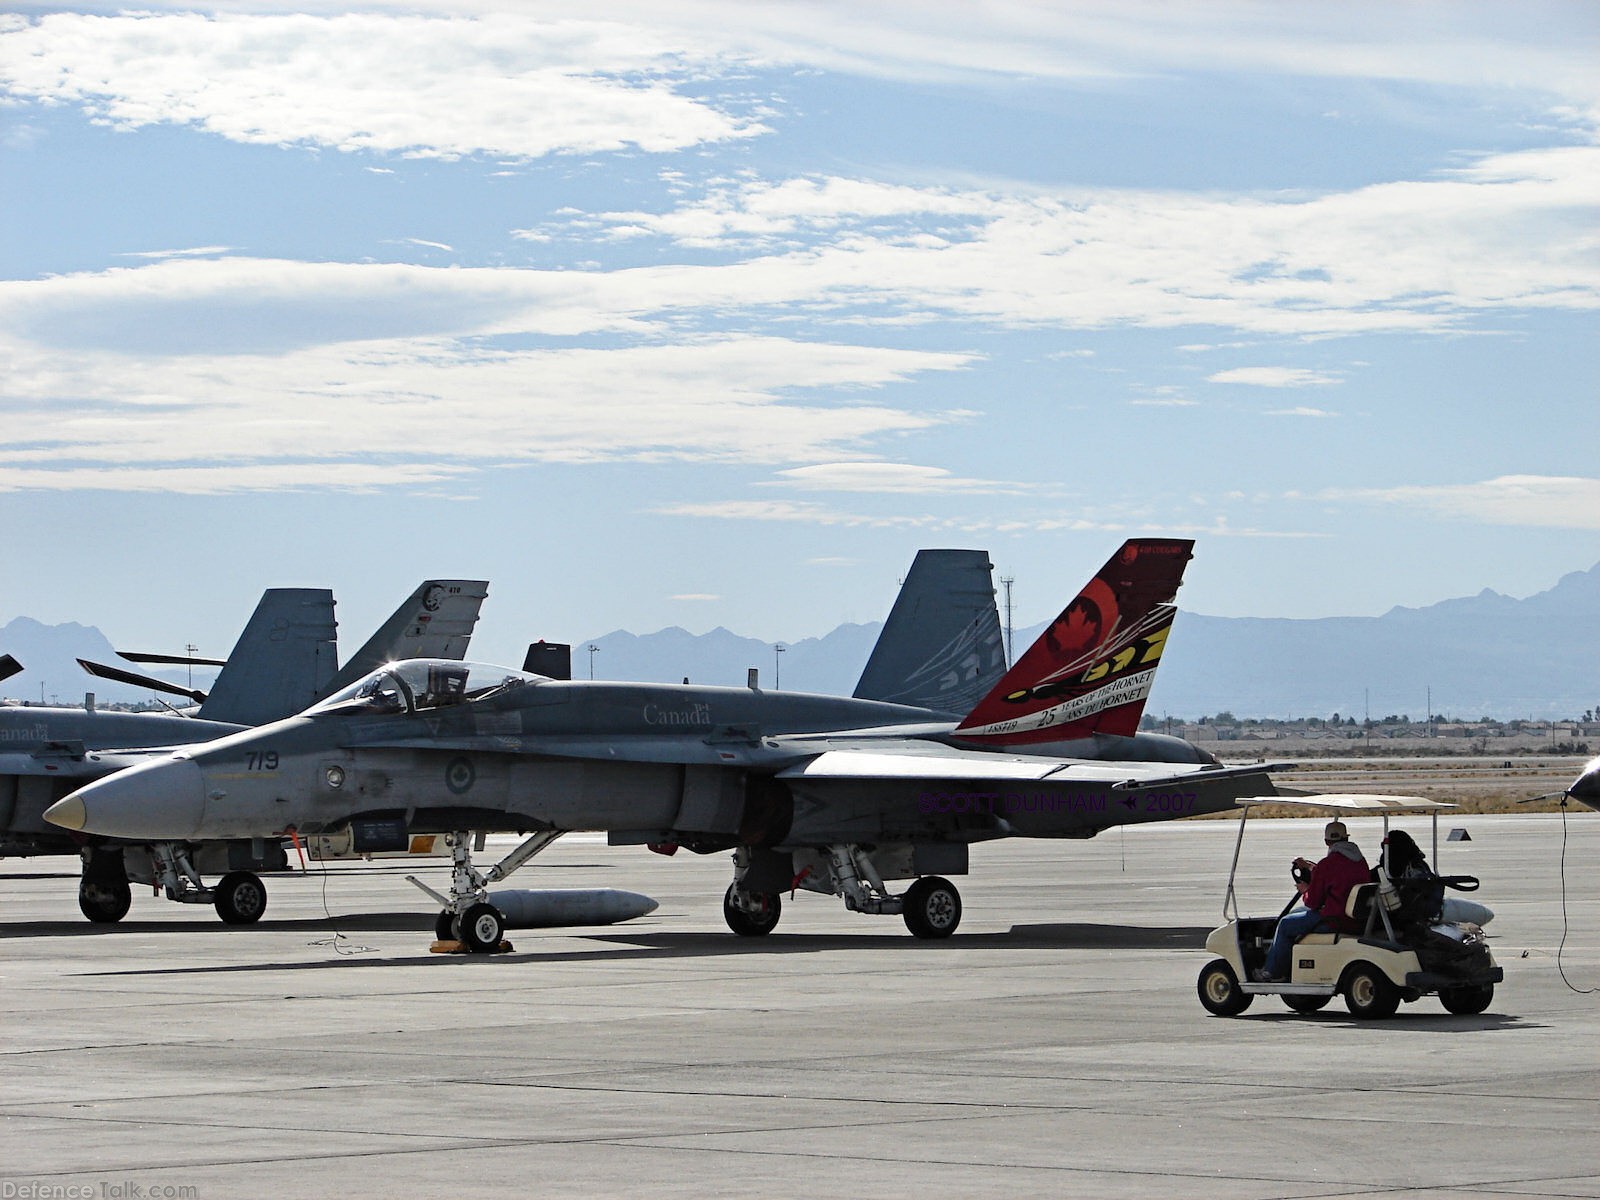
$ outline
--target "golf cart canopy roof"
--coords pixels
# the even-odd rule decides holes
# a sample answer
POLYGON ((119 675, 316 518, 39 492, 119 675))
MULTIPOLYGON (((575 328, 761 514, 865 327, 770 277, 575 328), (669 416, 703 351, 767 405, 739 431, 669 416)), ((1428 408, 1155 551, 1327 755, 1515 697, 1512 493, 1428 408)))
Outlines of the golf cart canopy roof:
POLYGON ((1417 797, 1374 794, 1346 794, 1328 793, 1306 796, 1245 797, 1236 800, 1236 805, 1243 808, 1272 804, 1306 809, 1310 811, 1333 811, 1377 814, 1388 813, 1435 812, 1456 808, 1454 804, 1417 797))

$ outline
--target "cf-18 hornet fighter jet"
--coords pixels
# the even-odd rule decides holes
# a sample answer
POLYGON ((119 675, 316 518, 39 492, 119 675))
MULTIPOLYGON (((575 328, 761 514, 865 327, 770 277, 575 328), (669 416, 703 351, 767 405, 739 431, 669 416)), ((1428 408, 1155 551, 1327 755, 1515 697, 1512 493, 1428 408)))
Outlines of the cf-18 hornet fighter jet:
POLYGON ((328 589, 271 589, 266 591, 208 694, 133 673, 86 663, 92 672, 187 695, 199 702, 192 716, 37 707, 0 708, 0 857, 77 853, 84 861, 79 907, 90 920, 103 923, 119 921, 131 906, 129 879, 163 884, 168 898, 193 903, 212 903, 229 924, 258 920, 265 906, 265 889, 254 870, 283 868, 287 860, 277 839, 206 840, 181 847, 134 847, 124 840, 65 833, 42 819, 45 809, 82 784, 181 745, 202 742, 284 718, 362 678, 394 657, 463 658, 487 588, 482 581, 430 580, 420 585, 342 669, 338 669, 333 595, 328 589), (200 871, 224 873, 217 888, 205 888, 200 871))
POLYGON ((724 913, 736 933, 764 934, 778 922, 780 892, 797 887, 837 895, 855 912, 901 915, 914 935, 941 938, 957 928, 961 897, 945 875, 966 873, 971 843, 1012 836, 1085 838, 1111 826, 1231 809, 1237 797, 1275 794, 1261 766, 1229 768, 1182 740, 1134 735, 1175 611, 1172 602, 1193 547, 1188 540, 1134 539, 1124 545, 1023 656, 969 711, 748 688, 556 680, 507 668, 433 660, 391 664, 295 717, 129 769, 69 796, 46 815, 66 829, 164 843, 325 831, 363 820, 402 821, 410 831, 448 833, 454 861, 448 896, 428 889, 443 905, 437 931, 481 952, 497 946, 504 923, 486 891, 568 830, 607 831, 611 843, 733 851, 734 878, 724 898, 724 913), (527 839, 487 872, 474 868, 468 831, 523 832, 527 839), (914 880, 898 895, 887 881, 914 880))
POLYGON ((1600 756, 1586 763, 1579 776, 1567 790, 1566 795, 1578 800, 1593 809, 1600 810, 1600 756))

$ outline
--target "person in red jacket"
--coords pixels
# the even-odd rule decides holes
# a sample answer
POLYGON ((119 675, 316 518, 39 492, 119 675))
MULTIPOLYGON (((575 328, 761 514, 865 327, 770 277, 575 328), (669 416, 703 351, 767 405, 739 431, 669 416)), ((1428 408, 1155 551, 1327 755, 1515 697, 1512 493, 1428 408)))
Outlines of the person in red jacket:
POLYGON ((1279 919, 1264 968, 1256 970, 1253 977, 1257 982, 1281 982, 1289 979, 1289 958, 1295 942, 1302 936, 1315 931, 1356 932, 1354 925, 1345 914, 1345 905, 1351 889, 1370 880, 1370 870, 1358 847, 1348 839, 1347 829, 1342 822, 1335 820, 1326 825, 1324 839, 1328 851, 1324 858, 1312 867, 1309 880, 1302 887, 1302 905, 1279 919))

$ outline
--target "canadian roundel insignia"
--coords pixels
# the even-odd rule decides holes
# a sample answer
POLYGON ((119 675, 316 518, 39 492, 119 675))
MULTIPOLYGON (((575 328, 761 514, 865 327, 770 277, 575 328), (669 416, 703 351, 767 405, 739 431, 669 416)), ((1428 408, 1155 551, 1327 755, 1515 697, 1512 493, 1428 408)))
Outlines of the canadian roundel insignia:
POLYGON ((464 757, 457 757, 448 764, 445 771, 445 783, 452 794, 461 794, 469 790, 474 785, 476 774, 475 769, 470 760, 464 757))

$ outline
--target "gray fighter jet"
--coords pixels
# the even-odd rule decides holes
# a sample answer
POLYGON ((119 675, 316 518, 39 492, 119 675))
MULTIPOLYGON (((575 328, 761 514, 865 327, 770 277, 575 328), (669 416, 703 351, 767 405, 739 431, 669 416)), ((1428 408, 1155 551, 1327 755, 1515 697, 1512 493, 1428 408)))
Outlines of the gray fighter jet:
POLYGON ((1600 756, 1586 763, 1575 782, 1567 789, 1565 794, 1600 812, 1600 756))
POLYGON ((169 899, 215 905, 224 922, 245 924, 259 918, 265 906, 265 889, 255 871, 284 868, 287 857, 277 839, 202 841, 167 853, 113 839, 65 833, 43 820, 44 810, 74 788, 183 745, 207 741, 286 717, 363 677, 395 657, 463 658, 487 587, 482 581, 430 580, 420 585, 342 669, 338 669, 333 595, 326 589, 273 589, 266 591, 208 694, 178 687, 166 681, 96 664, 99 674, 187 695, 200 702, 191 716, 33 706, 0 708, 0 857, 75 854, 83 859, 79 907, 92 922, 120 921, 132 903, 129 881, 165 883, 169 899), (202 872, 224 875, 217 888, 205 888, 202 872))
POLYGON ((734 878, 723 900, 727 922, 740 935, 764 935, 778 923, 781 891, 799 888, 833 894, 858 913, 900 914, 917 937, 947 937, 960 922, 960 896, 945 875, 966 873, 971 843, 1012 836, 1087 838, 1108 827, 1230 809, 1238 797, 1276 794, 1262 766, 1229 768, 1182 740, 1141 735, 1136 730, 1174 616, 1173 599, 1193 546, 1188 540, 1135 539, 1125 544, 1011 669, 967 712, 866 699, 730 688, 555 680, 507 668, 432 660, 391 664, 294 718, 174 754, 86 787, 51 808, 47 819, 79 832, 180 844, 192 839, 265 837, 383 821, 409 831, 447 833, 454 861, 448 896, 426 888, 442 905, 437 931, 481 952, 496 947, 505 923, 486 890, 569 830, 606 831, 612 843, 733 852, 734 878), (526 833, 524 842, 486 872, 474 868, 469 830, 526 833), (887 880, 914 880, 903 894, 890 893, 887 880))

